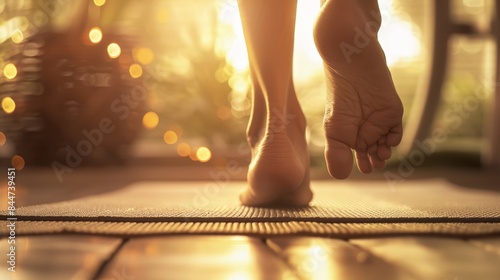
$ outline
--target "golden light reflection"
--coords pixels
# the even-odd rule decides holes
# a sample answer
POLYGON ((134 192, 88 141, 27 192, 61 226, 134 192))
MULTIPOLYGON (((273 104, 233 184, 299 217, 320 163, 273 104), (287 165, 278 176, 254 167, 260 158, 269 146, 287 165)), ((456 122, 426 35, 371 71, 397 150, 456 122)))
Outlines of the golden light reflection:
POLYGON ((201 147, 197 149, 196 154, 197 159, 201 162, 207 162, 211 160, 212 154, 210 150, 206 147, 201 147))
POLYGON ((11 97, 4 97, 2 100, 1 104, 3 109, 5 113, 10 114, 14 112, 16 108, 16 105, 14 101, 11 97))
POLYGON ((96 44, 102 41, 103 35, 102 30, 98 27, 94 27, 90 30, 89 34, 89 38, 92 43, 96 44))
POLYGON ((153 129, 157 127, 159 123, 159 118, 156 112, 147 112, 143 117, 143 126, 148 129, 153 129))
POLYGON ((16 77, 18 73, 17 68, 14 64, 10 63, 9 63, 4 66, 3 73, 6 78, 10 80, 15 78, 16 77))
POLYGON ((164 141, 168 144, 172 145, 178 142, 178 138, 177 134, 173 131, 169 130, 164 133, 164 141))
POLYGON ((138 78, 142 76, 143 74, 143 70, 141 66, 137 64, 132 64, 129 69, 129 72, 132 78, 138 78))
POLYGON ((0 147, 4 145, 5 144, 7 139, 6 138, 5 134, 2 132, 0 132, 0 147))
POLYGON ((116 43, 113 43, 109 44, 107 49, 109 57, 113 59, 114 59, 118 58, 121 54, 121 47, 116 43))
POLYGON ((148 48, 143 47, 139 48, 134 48, 133 51, 133 55, 135 60, 144 65, 147 65, 153 62, 155 56, 154 52, 150 49, 148 48))
POLYGON ((191 152, 191 147, 186 143, 182 143, 177 146, 177 153, 182 157, 186 157, 190 156, 191 152))
POLYGON ((24 39, 24 35, 22 31, 18 29, 14 31, 11 36, 12 41, 17 44, 21 43, 24 39))
POLYGON ((102 6, 106 3, 106 0, 93 0, 94 4, 99 7, 102 6))
POLYGON ((17 170, 23 170, 25 166, 25 162, 24 158, 18 155, 14 155, 11 161, 12 166, 17 170))
POLYGON ((337 279, 340 275, 338 270, 333 266, 331 264, 329 260, 329 253, 327 248, 325 248, 326 244, 316 244, 312 243, 304 252, 304 258, 301 264, 298 265, 300 272, 311 276, 311 278, 318 279, 337 279))

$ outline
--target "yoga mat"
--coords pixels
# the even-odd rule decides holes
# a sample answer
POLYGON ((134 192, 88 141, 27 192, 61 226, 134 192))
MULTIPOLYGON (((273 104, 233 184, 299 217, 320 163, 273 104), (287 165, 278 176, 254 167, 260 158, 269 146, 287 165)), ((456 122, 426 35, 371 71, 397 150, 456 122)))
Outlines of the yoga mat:
MULTIPOLYGON (((496 192, 475 190, 458 187, 443 180, 406 181, 394 186, 383 181, 313 181, 312 186, 315 193, 315 198, 310 207, 296 208, 257 208, 240 206, 237 200, 238 193, 244 186, 245 182, 143 182, 134 184, 117 191, 63 202, 18 208, 15 214, 19 221, 84 221, 107 222, 182 222, 186 223, 207 222, 306 222, 329 223, 424 223, 461 223, 476 222, 489 223, 500 222, 500 194, 496 192)), ((1 211, 0 218, 4 221, 8 216, 7 211, 1 211)))

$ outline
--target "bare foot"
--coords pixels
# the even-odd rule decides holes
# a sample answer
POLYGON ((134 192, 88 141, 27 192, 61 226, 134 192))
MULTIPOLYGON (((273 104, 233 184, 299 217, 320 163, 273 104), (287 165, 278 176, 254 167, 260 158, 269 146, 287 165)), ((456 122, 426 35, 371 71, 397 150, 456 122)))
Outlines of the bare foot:
POLYGON ((329 172, 334 177, 340 179, 348 178, 352 169, 353 161, 352 149, 355 151, 358 169, 364 173, 370 173, 375 168, 383 168, 387 159, 391 157, 391 148, 399 144, 402 136, 402 122, 403 108, 394 86, 391 75, 385 61, 385 56, 376 36, 380 25, 380 14, 376 0, 361 0, 357 1, 337 0, 330 0, 324 6, 317 20, 314 33, 317 48, 324 60, 328 89, 327 101, 324 120, 325 132, 327 141, 325 151, 325 156, 329 172))
POLYGON ((248 131, 249 144, 252 150, 252 160, 250 164, 247 178, 248 186, 240 195, 241 203, 248 206, 307 206, 313 197, 309 184, 309 158, 305 136, 306 120, 293 91, 289 95, 289 101, 286 108, 272 108, 269 113, 260 93, 255 94, 253 111, 248 131))

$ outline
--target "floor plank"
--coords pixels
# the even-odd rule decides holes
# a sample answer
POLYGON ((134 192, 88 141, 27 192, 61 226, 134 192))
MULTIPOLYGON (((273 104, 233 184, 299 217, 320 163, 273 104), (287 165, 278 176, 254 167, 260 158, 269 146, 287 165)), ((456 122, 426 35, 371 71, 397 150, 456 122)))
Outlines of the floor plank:
POLYGON ((259 239, 240 236, 171 236, 167 237, 136 238, 125 244, 99 279, 103 280, 122 279, 216 279, 283 279, 288 280, 297 279, 284 261, 280 259, 259 239))
MULTIPOLYGON (((0 279, 32 280, 33 279, 64 279, 81 280, 92 279, 95 275, 104 261, 108 259, 111 255, 121 243, 121 239, 117 238, 109 238, 85 236, 34 236, 32 237, 19 237, 15 238, 15 263, 15 272, 8 271, 4 261, 0 273, 0 279)), ((9 252, 12 245, 8 243, 7 238, 0 240, 0 251, 5 258, 4 252, 9 252)))
POLYGON ((367 252, 342 240, 336 239, 299 237, 281 237, 271 238, 267 240, 268 245, 280 255, 284 257, 291 266, 294 267, 297 273, 301 278, 308 279, 342 279, 349 280, 382 279, 388 280, 395 279, 413 279, 407 272, 402 269, 398 268, 367 252))
POLYGON ((460 239, 453 239, 426 237, 403 237, 399 238, 390 238, 368 239, 352 240, 351 243, 359 246, 364 249, 369 251, 390 263, 412 273, 416 279, 445 280, 473 280, 477 279, 488 280, 496 280, 500 279, 500 256, 486 251, 460 239))

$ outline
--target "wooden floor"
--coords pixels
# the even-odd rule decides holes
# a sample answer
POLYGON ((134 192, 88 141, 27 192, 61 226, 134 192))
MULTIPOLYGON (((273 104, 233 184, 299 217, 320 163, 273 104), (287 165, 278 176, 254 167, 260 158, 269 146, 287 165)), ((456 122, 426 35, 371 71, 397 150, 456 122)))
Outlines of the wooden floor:
MULTIPOLYGON (((17 238, 16 265, 14 273, 5 268, 0 271, 0 279, 105 279, 109 280, 158 279, 358 279, 428 279, 445 280, 485 279, 500 280, 500 238, 461 239, 426 237, 400 237, 346 240, 323 238, 288 236, 259 239, 243 236, 162 236, 125 239, 84 235, 23 236, 17 238)), ((0 240, 0 251, 7 252, 7 240, 0 240)))
MULTIPOLYGON (((16 263, 15 272, 8 271, 7 256, 10 244, 4 235, 0 241, 1 262, 0 279, 73 279, 139 280, 144 279, 227 279, 233 280, 260 279, 381 279, 490 280, 500 280, 500 235, 467 238, 421 235, 397 235, 373 238, 348 238, 344 239, 293 235, 280 235, 253 237, 241 235, 173 234, 167 235, 131 236, 67 233, 59 232, 55 234, 43 234, 21 235, 16 237, 16 263)), ((52 185, 40 190, 40 181, 47 183, 42 174, 19 180, 27 205, 60 201, 81 196, 89 190, 65 189, 52 185)), ((78 186, 80 180, 70 179, 69 184, 78 186)), ((129 182, 115 182, 117 187, 129 182)), ((98 182, 99 177, 94 177, 94 182, 98 182)))

